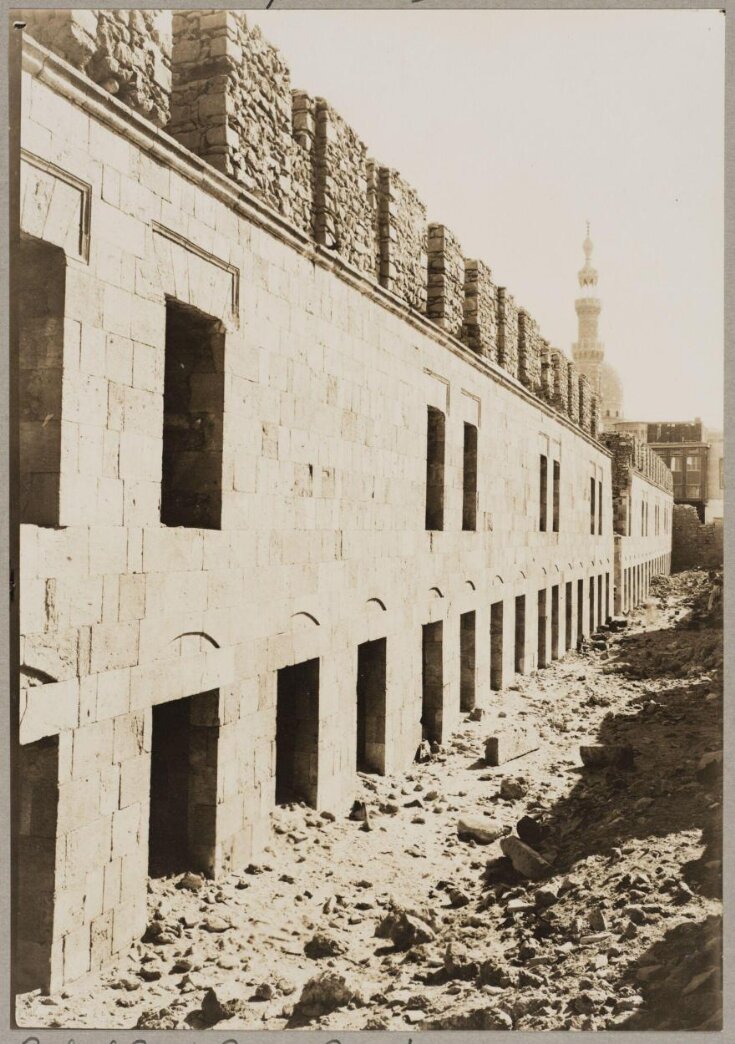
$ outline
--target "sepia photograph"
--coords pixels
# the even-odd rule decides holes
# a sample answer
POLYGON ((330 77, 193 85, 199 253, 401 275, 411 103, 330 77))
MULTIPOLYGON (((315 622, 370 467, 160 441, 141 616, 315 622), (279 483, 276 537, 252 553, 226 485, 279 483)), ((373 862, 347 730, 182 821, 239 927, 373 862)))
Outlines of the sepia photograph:
POLYGON ((256 8, 7 10, 10 471, 9 753, 6 893, 12 1039, 43 1044, 52 1031, 100 1031, 93 1041, 153 1041, 165 1029, 234 1044, 248 1031, 398 1032, 403 1043, 428 1031, 656 1031, 723 1031, 723 563, 725 483, 725 12, 714 9, 512 10, 399 2, 391 9, 289 8, 272 0, 256 8))

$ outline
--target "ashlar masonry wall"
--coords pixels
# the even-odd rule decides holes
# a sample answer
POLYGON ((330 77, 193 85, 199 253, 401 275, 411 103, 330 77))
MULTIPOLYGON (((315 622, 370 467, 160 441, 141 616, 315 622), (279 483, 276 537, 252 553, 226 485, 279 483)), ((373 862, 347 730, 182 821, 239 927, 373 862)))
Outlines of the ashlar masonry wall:
POLYGON ((465 266, 446 230, 436 229, 427 253, 452 245, 451 265, 433 267, 435 323, 405 300, 405 272, 424 266, 416 240, 404 256, 386 247, 387 269, 372 277, 263 203, 28 40, 22 82, 21 233, 36 268, 64 251, 63 297, 47 324, 34 326, 35 365, 46 364, 61 405, 58 444, 44 483, 56 484, 55 518, 27 518, 21 527, 21 633, 20 752, 31 770, 20 777, 20 912, 16 954, 22 979, 51 990, 122 953, 145 928, 150 822, 160 815, 166 727, 193 751, 182 850, 188 865, 215 875, 248 862, 265 844, 279 785, 279 758, 288 758, 292 780, 315 806, 342 812, 350 805, 358 757, 358 663, 365 643, 385 643, 384 692, 367 726, 371 763, 389 774, 408 767, 429 724, 423 635, 431 632, 431 740, 445 741, 468 706, 562 652, 609 615, 613 549, 611 454, 593 438, 569 393, 576 374, 559 360, 550 404, 496 362, 490 344, 494 322, 504 323, 503 358, 517 364, 517 314, 507 295, 496 313, 489 271, 465 266), (192 366, 186 419, 178 431, 196 457, 199 488, 209 477, 221 500, 205 525, 164 525, 161 514, 165 432, 182 411, 167 410, 166 360, 177 324, 166 319, 174 308, 189 309, 217 335, 208 366, 192 366), (428 408, 441 415, 443 526, 426 529, 428 408), (297 750, 282 743, 297 683, 309 697, 297 750), (475 675, 461 672, 460 616, 475 613, 475 675), (476 444, 476 491, 467 491, 468 447, 476 444), (464 323, 473 328, 479 350, 457 339, 464 323), (560 612, 538 615, 539 591, 560 612), (203 445, 218 474, 198 467, 203 445), (216 402, 221 402, 221 435, 213 438, 216 402), (187 700, 164 721, 161 708, 187 700))

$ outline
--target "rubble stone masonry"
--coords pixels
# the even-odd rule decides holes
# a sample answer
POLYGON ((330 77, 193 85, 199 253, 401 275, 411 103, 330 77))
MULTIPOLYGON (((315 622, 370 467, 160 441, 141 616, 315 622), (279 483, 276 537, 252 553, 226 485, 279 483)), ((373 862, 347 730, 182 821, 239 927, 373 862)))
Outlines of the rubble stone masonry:
MULTIPOLYGON (((463 708, 537 666, 540 647, 567 649, 585 632, 613 611, 615 558, 613 466, 616 450, 591 437, 588 399, 578 422, 573 369, 555 356, 552 403, 517 381, 517 313, 510 294, 497 290, 497 361, 489 269, 465 259, 444 226, 429 226, 425 316, 420 203, 394 174, 371 182, 364 144, 325 102, 291 90, 284 66, 237 12, 176 14, 172 108, 179 141, 123 106, 81 71, 62 63, 28 35, 23 55, 20 248, 14 259, 30 292, 16 302, 23 393, 19 588, 21 643, 17 785, 19 794, 16 970, 23 985, 55 990, 122 954, 146 927, 146 875, 158 872, 161 823, 176 828, 182 865, 216 875, 248 864, 267 843, 274 804, 295 798, 341 813, 349 807, 363 734, 375 772, 408 770, 423 735, 443 743, 460 721, 460 616, 473 612, 477 636, 474 675, 463 675, 463 708), (357 723, 357 650, 375 642, 385 649, 384 684, 367 719, 357 723), (538 614, 539 590, 561 608, 555 618, 538 614), (422 636, 431 633, 431 672, 422 670, 422 636)), ((671 495, 627 456, 632 496, 666 504, 671 495)), ((641 565, 666 554, 669 530, 635 543, 641 565)), ((70 20, 61 38, 65 57, 79 27, 70 20)))

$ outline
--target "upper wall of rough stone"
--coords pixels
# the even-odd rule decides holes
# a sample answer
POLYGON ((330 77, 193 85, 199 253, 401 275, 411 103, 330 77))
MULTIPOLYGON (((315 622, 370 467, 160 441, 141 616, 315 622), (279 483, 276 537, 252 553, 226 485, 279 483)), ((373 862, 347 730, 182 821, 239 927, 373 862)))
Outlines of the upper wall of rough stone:
POLYGON ((624 495, 629 490, 632 473, 636 472, 645 479, 669 493, 673 493, 673 479, 670 471, 661 458, 645 444, 629 432, 605 432, 600 435, 600 441, 613 455, 612 485, 614 498, 624 495))
POLYGON ((81 69, 95 82, 139 114, 151 120, 156 126, 165 127, 169 123, 171 90, 171 11, 143 10, 47 10, 31 9, 20 12, 29 33, 42 44, 77 68, 81 69))
POLYGON ((488 362, 501 368, 531 393, 596 439, 599 431, 599 404, 590 386, 577 375, 570 361, 542 337, 537 324, 526 310, 518 308, 510 292, 494 283, 490 267, 481 260, 465 258, 456 236, 442 223, 428 223, 425 204, 398 172, 371 159, 364 141, 327 101, 291 87, 290 72, 280 53, 239 10, 114 11, 100 10, 32 10, 23 13, 29 33, 97 83, 282 216, 286 221, 396 296, 488 362))

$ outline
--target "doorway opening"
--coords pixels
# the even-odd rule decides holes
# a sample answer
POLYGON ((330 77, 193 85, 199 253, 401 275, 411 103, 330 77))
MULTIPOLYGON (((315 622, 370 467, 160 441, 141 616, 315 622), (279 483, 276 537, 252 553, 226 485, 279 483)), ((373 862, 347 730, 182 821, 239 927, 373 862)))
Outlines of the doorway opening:
POLYGON ((318 779, 319 696, 319 658, 279 669, 277 687, 276 741, 276 804, 283 804, 300 801, 316 808, 318 779))
POLYGON ((559 585, 553 585, 551 593, 551 660, 559 659, 559 585))
POLYGON ((573 637, 572 632, 572 625, 573 613, 572 598, 573 586, 571 581, 565 584, 565 638, 564 645, 565 651, 571 650, 573 637))
POLYGON ((216 833, 218 741, 219 737, 218 690, 211 691, 154 706, 152 716, 149 836, 149 876, 162 877, 188 870, 201 871, 211 875, 214 871, 216 833))
POLYGON ((546 588, 538 591, 538 638, 537 661, 538 669, 547 666, 547 618, 546 614, 547 598, 546 588))
POLYGON ((358 648, 357 683, 357 770, 361 772, 383 773, 385 769, 386 663, 386 639, 382 638, 360 644, 358 648))
POLYGON ((518 595, 515 600, 515 634, 514 667, 516 673, 523 673, 525 664, 525 642, 526 620, 525 595, 518 595))
POLYGON ((504 615, 504 601, 497 601, 491 605, 490 630, 490 686, 492 690, 497 691, 503 688, 503 637, 504 615))
POLYGON ((460 615, 460 660, 461 664, 460 685, 460 709, 464 712, 469 712, 474 708, 476 700, 476 616, 473 610, 460 615))
POLYGON ((431 742, 441 742, 443 706, 443 620, 423 625, 422 634, 422 738, 431 742))

